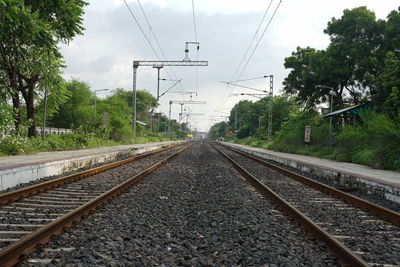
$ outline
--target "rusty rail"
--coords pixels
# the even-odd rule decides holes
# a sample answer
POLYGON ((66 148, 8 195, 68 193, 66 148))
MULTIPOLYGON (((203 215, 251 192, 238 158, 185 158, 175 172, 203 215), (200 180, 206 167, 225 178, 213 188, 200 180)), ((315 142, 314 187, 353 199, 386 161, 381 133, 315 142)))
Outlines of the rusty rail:
POLYGON ((297 222, 319 240, 325 243, 328 249, 333 252, 342 264, 350 266, 369 266, 369 264, 360 258, 345 246, 343 245, 332 236, 312 221, 301 212, 266 186, 255 177, 247 171, 231 158, 224 153, 219 149, 213 145, 212 145, 217 151, 232 163, 232 164, 239 172, 244 177, 261 193, 265 196, 269 198, 277 204, 297 222))
POLYGON ((52 236, 62 233, 66 227, 70 227, 75 223, 103 204, 107 203, 111 199, 139 181, 162 165, 186 150, 191 146, 191 144, 162 160, 136 175, 130 178, 121 184, 106 192, 96 198, 47 225, 28 235, 17 242, 0 251, 0 266, 12 266, 17 263, 27 254, 35 250, 38 246, 46 243, 50 240, 52 236))
POLYGON ((300 182, 316 189, 320 191, 333 196, 362 209, 370 212, 374 213, 383 219, 388 221, 396 225, 400 225, 400 214, 388 209, 357 197, 351 195, 334 188, 313 180, 304 176, 285 169, 275 165, 267 162, 245 153, 224 145, 227 148, 239 154, 255 161, 286 176, 294 179, 300 182))
POLYGON ((179 146, 180 144, 175 145, 153 151, 123 160, 104 165, 99 167, 80 172, 49 181, 17 190, 8 193, 0 194, 0 205, 8 203, 16 200, 43 192, 47 190, 51 189, 73 182, 96 174, 137 160, 148 157, 166 150, 179 146))

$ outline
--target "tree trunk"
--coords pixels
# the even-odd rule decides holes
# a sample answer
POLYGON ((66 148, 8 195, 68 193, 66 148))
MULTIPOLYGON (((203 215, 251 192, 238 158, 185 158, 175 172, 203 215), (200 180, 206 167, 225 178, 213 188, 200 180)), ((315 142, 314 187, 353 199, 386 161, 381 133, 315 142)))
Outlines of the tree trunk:
POLYGON ((25 99, 27 108, 27 118, 30 123, 28 130, 28 137, 32 137, 36 136, 36 132, 35 115, 34 99, 33 95, 34 89, 35 84, 30 84, 28 88, 28 99, 25 99))
POLYGON ((29 123, 28 133, 28 137, 32 137, 36 136, 35 112, 34 101, 34 89, 36 85, 36 79, 31 79, 26 82, 28 82, 27 87, 21 90, 23 96, 26 104, 27 118, 27 119, 29 123))
POLYGON ((19 133, 19 129, 22 122, 22 116, 20 108, 20 101, 19 94, 20 93, 16 92, 12 94, 13 112, 14 123, 15 129, 16 132, 19 133))

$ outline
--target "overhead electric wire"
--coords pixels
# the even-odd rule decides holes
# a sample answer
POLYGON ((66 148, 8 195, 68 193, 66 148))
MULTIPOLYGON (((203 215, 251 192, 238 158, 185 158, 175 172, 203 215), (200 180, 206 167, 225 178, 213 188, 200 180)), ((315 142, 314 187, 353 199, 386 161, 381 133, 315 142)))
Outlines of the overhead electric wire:
POLYGON ((158 55, 151 42, 145 33, 139 22, 136 17, 133 13, 131 9, 127 3, 126 0, 123 0, 131 15, 141 31, 145 38, 149 44, 152 50, 158 59, 160 60, 160 57, 158 55))
MULTIPOLYGON (((241 77, 248 65, 254 54, 265 34, 270 24, 274 17, 282 2, 282 0, 280 0, 273 13, 271 17, 263 31, 261 36, 253 49, 252 53, 250 55, 247 60, 245 65, 244 66, 237 79, 238 80, 240 80, 241 77)), ((271 2, 267 9, 266 13, 264 14, 265 16, 268 10, 272 2, 272 0, 271 1, 271 2)), ((231 79, 232 80, 236 73, 237 72, 235 72, 231 79)), ((258 32, 259 28, 256 32, 255 37, 258 32)), ((247 50, 245 54, 245 55, 247 54, 247 50)), ((242 64, 239 64, 239 68, 240 66, 242 64)), ((225 95, 223 99, 227 98, 225 97, 225 95)), ((228 86, 227 84, 226 89, 228 86)), ((244 59, 245 57, 245 56, 243 57, 244 59)), ((232 92, 233 88, 231 91, 232 92)), ((264 20, 264 17, 263 18, 264 20)))
MULTIPOLYGON (((168 60, 162 48, 154 31, 144 10, 141 4, 140 0, 137 0, 138 3, 142 13, 149 27, 150 31, 154 37, 154 38, 159 49, 162 55, 164 60, 168 60)), ((176 74, 172 68, 171 67, 171 71, 174 75, 174 79, 178 79, 176 74)), ((165 70, 169 78, 172 79, 172 78, 167 69, 165 67, 165 70)), ((181 83, 180 86, 183 91, 184 91, 181 83)), ((161 59, 159 58, 158 58, 159 60, 161 59)))
MULTIPOLYGON (((269 4, 263 15, 263 16, 257 28, 243 56, 233 74, 229 80, 230 83, 234 78, 242 65, 242 64, 246 58, 247 55, 250 50, 250 49, 254 42, 267 15, 273 2, 273 0, 270 0, 269 4)), ((224 91, 224 95, 221 102, 225 101, 226 97, 226 93, 229 86, 229 84, 227 84, 224 91)), ((231 93, 233 89, 229 92, 231 93)))
MULTIPOLYGON (((139 28, 142 33, 147 41, 158 60, 161 60, 160 56, 159 56, 149 38, 144 31, 138 20, 131 9, 126 0, 123 0, 123 1, 128 9, 129 12, 139 28)), ((162 49, 154 32, 145 13, 139 0, 137 0, 138 3, 147 22, 152 33, 154 37, 162 55, 165 61, 167 59, 162 49)), ((166 69, 166 72, 169 78, 172 79, 172 78, 168 71, 166 69)), ((171 70, 175 75, 175 79, 177 79, 177 77, 171 68, 171 70)))
MULTIPOLYGON (((273 2, 273 0, 271 0, 266 10, 263 15, 262 19, 259 24, 257 29, 253 36, 253 37, 246 50, 246 51, 243 56, 238 66, 232 76, 230 80, 231 81, 235 76, 238 71, 239 71, 240 67, 244 61, 253 43, 256 38, 261 27, 266 17, 271 6, 273 2)), ((239 77, 238 79, 240 79, 239 77)))
POLYGON ((266 32, 269 27, 270 24, 274 17, 282 2, 282 0, 280 0, 276 8, 269 21, 262 34, 253 50, 245 65, 242 70, 238 78, 239 79, 247 67, 258 46, 266 32))
POLYGON ((246 81, 260 79, 265 78, 265 76, 260 76, 258 77, 250 78, 239 80, 231 81, 228 83, 234 83, 246 81))
MULTIPOLYGON (((192 12, 193 22, 194 30, 195 42, 198 42, 197 35, 196 23, 195 12, 194 0, 192 0, 192 12)), ((196 95, 198 92, 198 68, 196 65, 195 70, 195 85, 196 95)), ((199 58, 199 51, 197 48, 196 58, 197 62, 199 58)))

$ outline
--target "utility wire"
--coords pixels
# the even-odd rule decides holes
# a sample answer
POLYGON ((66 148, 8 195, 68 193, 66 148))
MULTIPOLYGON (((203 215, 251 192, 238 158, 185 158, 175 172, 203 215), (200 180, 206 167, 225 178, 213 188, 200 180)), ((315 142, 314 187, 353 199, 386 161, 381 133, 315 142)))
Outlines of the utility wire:
MULTIPOLYGON (((272 15, 263 31, 261 36, 253 49, 252 53, 250 55, 247 60, 245 65, 244 66, 237 79, 240 80, 241 77, 248 65, 254 54, 265 34, 270 24, 274 17, 282 2, 282 0, 280 0, 280 1, 275 9, 273 14, 272 15)), ((256 31, 256 35, 258 32, 259 31, 256 31)), ((269 8, 268 6, 268 8, 267 11, 269 8)), ((233 88, 231 91, 232 92, 233 88)), ((232 77, 234 77, 233 75, 232 77)), ((225 100, 225 97, 224 98, 225 100)))
POLYGON ((248 59, 239 76, 238 79, 240 79, 243 73, 247 67, 254 54, 267 30, 268 29, 270 24, 274 17, 282 2, 282 0, 280 0, 280 1, 277 6, 269 21, 262 34, 253 50, 248 59))
POLYGON ((195 11, 194 0, 192 0, 192 6, 193 22, 194 28, 195 40, 197 43, 197 33, 196 26, 195 11))
POLYGON ((123 0, 131 15, 134 20, 138 26, 145 38, 149 44, 152 50, 156 56, 159 61, 160 59, 160 58, 157 53, 149 39, 145 33, 139 22, 136 17, 133 13, 131 9, 127 3, 126 0, 123 0))
MULTIPOLYGON (((159 56, 149 38, 144 31, 138 20, 131 9, 126 0, 122 0, 125 4, 132 17, 136 23, 142 33, 147 41, 158 60, 161 60, 160 56, 159 56)), ((138 2, 143 14, 145 17, 147 23, 148 23, 150 31, 151 31, 161 52, 161 53, 166 61, 167 60, 163 51, 158 41, 157 37, 156 37, 152 28, 142 7, 140 2, 138 1, 138 2)), ((167 70, 166 69, 167 74, 170 79, 172 79, 171 75, 169 74, 167 70)), ((176 76, 175 72, 175 79, 177 79, 176 76)))
MULTIPOLYGON (((247 56, 248 52, 249 52, 252 45, 255 40, 262 25, 266 17, 271 6, 273 2, 273 0, 271 0, 260 22, 256 31, 253 36, 253 37, 246 50, 238 66, 232 76, 230 80, 231 82, 239 70, 242 64, 247 56)), ((239 77, 238 79, 240 79, 239 77)))
POLYGON ((230 81, 230 83, 233 83, 246 81, 260 79, 265 78, 265 76, 260 76, 258 77, 257 77, 245 79, 240 80, 230 81))
MULTIPOLYGON (((162 48, 154 31, 144 10, 141 4, 140 0, 137 0, 138 3, 142 13, 149 27, 150 31, 154 37, 154 38, 159 49, 162 55, 164 60, 168 60, 162 48)), ((174 79, 178 79, 176 74, 171 67, 171 71, 174 75, 174 79)), ((172 79, 171 75, 170 74, 166 68, 165 69, 165 70, 169 78, 172 79)), ((183 90, 182 84, 180 84, 181 89, 183 90)), ((159 58, 158 58, 159 60, 161 59, 159 58)))
MULTIPOLYGON (((196 22, 195 13, 195 9, 194 0, 192 0, 192 10, 193 24, 194 28, 195 42, 198 42, 197 35, 196 22)), ((196 65, 195 70, 195 87, 196 95, 198 92, 198 68, 196 65)), ((199 51, 197 48, 197 52, 196 54, 197 58, 196 58, 198 62, 199 56, 199 51)))
MULTIPOLYGON (((256 38, 261 27, 262 26, 267 15, 273 2, 273 0, 270 0, 269 4, 263 15, 263 16, 248 46, 241 60, 230 79, 229 80, 230 83, 234 78, 235 77, 247 56, 248 52, 249 52, 252 45, 256 38)), ((229 86, 229 84, 228 84, 225 86, 224 95, 221 102, 221 103, 225 101, 226 97, 227 90, 229 86)), ((230 91, 230 93, 232 93, 234 86, 230 91)), ((238 81, 240 78, 239 76, 238 81)))

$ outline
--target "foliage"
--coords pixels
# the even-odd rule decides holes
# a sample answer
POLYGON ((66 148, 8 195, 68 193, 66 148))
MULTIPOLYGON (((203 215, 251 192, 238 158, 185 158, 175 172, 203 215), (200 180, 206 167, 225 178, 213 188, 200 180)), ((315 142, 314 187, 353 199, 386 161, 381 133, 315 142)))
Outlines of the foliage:
POLYGON ((208 135, 210 139, 214 139, 215 140, 226 135, 226 131, 228 126, 227 123, 223 122, 222 122, 215 124, 211 127, 208 135))
MULTIPOLYGON (((2 26, 0 32, 0 75, 4 78, 0 80, 1 88, 7 88, 9 96, 13 101, 14 109, 20 109, 20 95, 25 101, 27 119, 30 123, 28 135, 35 136, 35 98, 42 86, 37 86, 44 80, 59 80, 60 74, 58 70, 62 64, 58 46, 59 42, 67 43, 77 35, 82 33, 82 22, 83 8, 87 3, 80 0, 65 1, 23 0, 5 0, 0 2, 0 22, 2 26), (47 79, 51 76, 56 79, 47 79)), ((20 114, 15 112, 15 120, 17 128, 21 122, 20 114)), ((57 88, 57 86, 47 86, 47 89, 57 88)))
POLYGON ((328 145, 328 126, 327 121, 325 121, 318 114, 310 112, 301 112, 297 113, 294 113, 289 116, 287 121, 282 124, 281 129, 274 138, 274 142, 271 148, 278 150, 284 150, 286 146, 290 146, 299 147, 304 146, 304 138, 305 126, 311 126, 311 145, 324 146, 328 145))
POLYGON ((4 136, 5 136, 9 134, 11 130, 11 126, 13 125, 13 116, 12 118, 13 113, 12 111, 12 107, 6 104, 0 104, 0 139, 4 136))
POLYGON ((389 113, 392 117, 396 117, 400 112, 400 54, 398 55, 392 52, 388 52, 386 56, 384 64, 381 72, 375 76, 372 76, 372 78, 375 82, 375 83, 371 90, 371 99, 377 111, 389 113))
POLYGON ((366 100, 372 92, 368 91, 374 87, 375 81, 370 78, 378 75, 385 56, 385 32, 389 35, 395 31, 384 27, 389 24, 376 18, 375 13, 364 7, 360 7, 349 10, 344 10, 342 17, 338 19, 334 18, 329 22, 324 32, 330 36, 330 44, 326 50, 316 50, 310 47, 298 49, 285 59, 285 68, 292 69, 284 82, 284 92, 291 94, 296 94, 297 101, 308 108, 312 108, 322 103, 327 102, 332 90, 334 109, 340 109, 349 104, 357 104, 366 100))
POLYGON ((68 93, 68 99, 64 103, 60 105, 57 112, 54 115, 49 121, 49 125, 54 127, 63 128, 67 128, 78 129, 83 132, 88 132, 94 129, 94 109, 91 107, 94 103, 94 95, 90 89, 89 85, 87 83, 74 79, 65 84, 66 90, 68 93))
POLYGON ((380 168, 400 169, 400 132, 399 121, 394 120, 383 114, 372 114, 363 118, 364 125, 356 127, 346 126, 338 136, 339 146, 344 152, 348 154, 351 161, 357 163, 364 164, 380 168))

